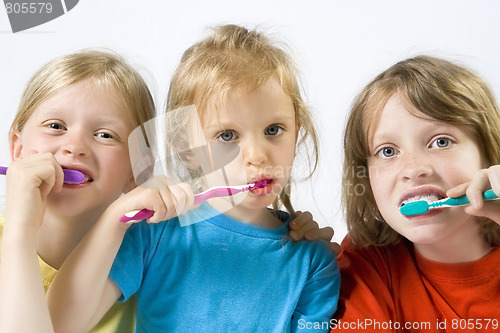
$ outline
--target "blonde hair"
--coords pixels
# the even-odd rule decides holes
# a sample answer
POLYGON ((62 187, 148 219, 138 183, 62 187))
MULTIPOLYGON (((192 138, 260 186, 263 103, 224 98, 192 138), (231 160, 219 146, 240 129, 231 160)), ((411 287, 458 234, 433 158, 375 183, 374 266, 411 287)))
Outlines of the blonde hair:
POLYGON ((28 82, 21 99, 18 111, 12 124, 10 130, 22 130, 26 122, 40 104, 53 95, 77 82, 87 79, 95 80, 96 84, 102 84, 104 88, 109 89, 117 93, 128 115, 138 126, 154 116, 155 112, 154 102, 146 83, 138 72, 134 69, 121 57, 115 53, 98 50, 84 50, 56 58, 46 64, 37 71, 28 82))
MULTIPOLYGON (((491 165, 500 164, 500 112, 494 97, 487 84, 477 75, 463 67, 446 60, 428 56, 418 56, 397 63, 380 74, 364 88, 354 101, 349 113, 344 136, 344 164, 342 201, 350 237, 357 246, 384 245, 396 244, 402 237, 384 221, 377 207, 370 185, 369 175, 360 176, 352 170, 368 170, 367 161, 369 154, 368 144, 371 121, 380 113, 389 98, 395 94, 399 94, 420 111, 431 118, 459 126, 472 133, 484 159, 491 165), (353 195, 349 189, 357 186, 364 189, 364 196, 353 195)), ((488 219, 478 219, 481 226, 481 232, 484 239, 490 246, 500 246, 500 225, 488 219)))
MULTIPOLYGON (((310 175, 315 171, 318 161, 318 140, 311 114, 302 97, 297 77, 298 73, 294 63, 285 50, 260 32, 235 25, 225 25, 214 28, 212 34, 205 39, 195 44, 185 51, 171 81, 167 102, 167 111, 190 105, 195 104, 199 112, 205 108, 210 98, 214 96, 223 96, 228 90, 240 87, 257 88, 272 78, 276 79, 280 84, 283 90, 291 99, 294 106, 296 123, 300 125, 298 145, 304 144, 308 139, 312 141, 313 149, 313 157, 308 159, 313 164, 310 175)), ((287 185, 273 205, 277 209, 282 203, 288 211, 293 212, 290 197, 290 186, 287 185)), ((203 120, 203 114, 199 117, 203 120)))

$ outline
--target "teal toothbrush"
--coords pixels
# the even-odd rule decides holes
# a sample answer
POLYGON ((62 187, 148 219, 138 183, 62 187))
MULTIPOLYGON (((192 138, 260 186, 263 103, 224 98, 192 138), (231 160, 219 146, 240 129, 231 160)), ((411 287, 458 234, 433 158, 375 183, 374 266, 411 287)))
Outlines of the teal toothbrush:
MULTIPOLYGON (((451 207, 468 205, 470 203, 466 195, 462 195, 462 196, 454 198, 447 198, 436 201, 429 203, 425 200, 421 200, 413 202, 408 203, 401 206, 400 211, 403 215, 408 216, 412 216, 427 213, 430 209, 451 207)), ((495 200, 500 199, 491 189, 483 193, 483 200, 495 200)))

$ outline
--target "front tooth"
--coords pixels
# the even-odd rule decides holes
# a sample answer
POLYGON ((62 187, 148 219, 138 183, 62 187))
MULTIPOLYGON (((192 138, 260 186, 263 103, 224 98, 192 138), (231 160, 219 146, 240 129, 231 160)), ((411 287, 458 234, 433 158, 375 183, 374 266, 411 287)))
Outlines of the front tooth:
POLYGON ((419 195, 406 199, 402 202, 402 204, 406 204, 411 202, 424 200, 428 202, 429 203, 439 200, 439 197, 437 195, 433 194, 429 194, 425 195, 419 195))

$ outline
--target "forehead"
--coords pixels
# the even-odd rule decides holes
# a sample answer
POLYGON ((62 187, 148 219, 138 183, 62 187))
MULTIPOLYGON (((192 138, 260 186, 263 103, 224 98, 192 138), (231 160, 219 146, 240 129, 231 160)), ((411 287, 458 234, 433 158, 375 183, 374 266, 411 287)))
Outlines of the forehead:
POLYGON ((270 79, 262 85, 257 87, 246 85, 242 85, 227 89, 219 94, 215 94, 211 96, 200 114, 201 123, 210 122, 224 118, 235 118, 247 115, 253 115, 256 117, 266 118, 271 117, 277 118, 278 117, 295 119, 295 108, 292 99, 283 89, 276 79, 270 79))
POLYGON ((371 142, 376 132, 379 132, 381 125, 386 126, 391 124, 397 126, 398 121, 400 121, 403 116, 410 115, 428 121, 438 121, 428 116, 419 110, 405 97, 399 93, 394 93, 384 100, 380 100, 371 104, 373 105, 367 107, 363 117, 364 133, 368 133, 368 141, 371 142))
POLYGON ((35 108, 32 114, 35 117, 49 114, 58 115, 75 115, 78 113, 86 113, 93 114, 98 118, 116 118, 123 122, 127 122, 131 121, 131 117, 129 109, 123 99, 115 88, 109 84, 105 85, 92 79, 86 79, 72 84, 65 88, 50 95, 35 108))

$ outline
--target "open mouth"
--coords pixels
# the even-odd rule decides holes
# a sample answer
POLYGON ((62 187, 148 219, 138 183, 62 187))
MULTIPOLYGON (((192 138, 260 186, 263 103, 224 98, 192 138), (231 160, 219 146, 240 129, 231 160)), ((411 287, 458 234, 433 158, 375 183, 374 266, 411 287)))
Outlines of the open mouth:
POLYGON ((89 177, 91 176, 85 175, 85 179, 84 179, 83 183, 91 183, 93 182, 93 178, 89 177))
POLYGON ((431 203, 435 201, 440 200, 444 198, 445 197, 437 194, 423 194, 421 195, 416 195, 408 198, 404 200, 400 203, 400 207, 401 207, 406 204, 413 202, 420 201, 425 201, 429 203, 431 203))

